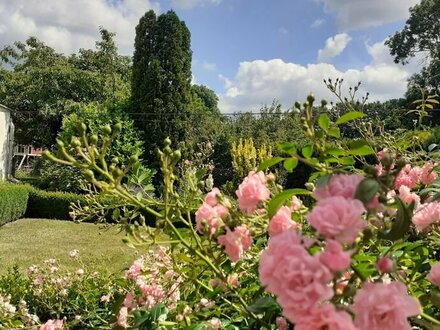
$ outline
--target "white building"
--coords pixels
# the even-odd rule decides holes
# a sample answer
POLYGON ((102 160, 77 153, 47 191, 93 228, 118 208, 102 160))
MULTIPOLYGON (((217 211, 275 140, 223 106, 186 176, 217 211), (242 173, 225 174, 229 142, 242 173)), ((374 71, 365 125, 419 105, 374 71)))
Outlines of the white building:
POLYGON ((0 104, 0 180, 4 180, 8 178, 12 172, 13 145, 14 127, 12 120, 12 110, 0 104))

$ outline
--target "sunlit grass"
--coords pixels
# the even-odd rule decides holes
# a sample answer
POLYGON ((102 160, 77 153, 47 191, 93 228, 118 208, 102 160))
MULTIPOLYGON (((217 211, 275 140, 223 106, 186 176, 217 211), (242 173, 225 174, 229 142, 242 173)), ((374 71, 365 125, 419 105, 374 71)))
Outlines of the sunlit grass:
POLYGON ((66 221, 35 219, 21 219, 0 228, 0 272, 3 273, 10 267, 17 264, 22 271, 32 264, 41 264, 45 259, 52 258, 58 259, 61 265, 72 270, 81 267, 92 271, 96 270, 102 272, 114 272, 119 273, 131 264, 134 259, 135 251, 125 245, 122 241, 123 233, 118 233, 117 228, 113 226, 105 229, 93 224, 84 223, 78 224, 66 221), (70 258, 69 253, 73 248, 80 251, 80 264, 70 258))

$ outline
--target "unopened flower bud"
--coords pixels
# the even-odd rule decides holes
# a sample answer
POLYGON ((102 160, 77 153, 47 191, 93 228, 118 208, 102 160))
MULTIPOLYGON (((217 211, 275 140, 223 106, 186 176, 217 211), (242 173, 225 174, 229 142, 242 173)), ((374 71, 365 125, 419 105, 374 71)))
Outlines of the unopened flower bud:
POLYGON ((387 257, 381 257, 378 261, 377 263, 377 267, 381 273, 390 273, 394 271, 395 265, 393 260, 387 257))
POLYGON ((110 135, 112 130, 111 129, 110 125, 105 125, 103 129, 104 136, 105 135, 110 135))

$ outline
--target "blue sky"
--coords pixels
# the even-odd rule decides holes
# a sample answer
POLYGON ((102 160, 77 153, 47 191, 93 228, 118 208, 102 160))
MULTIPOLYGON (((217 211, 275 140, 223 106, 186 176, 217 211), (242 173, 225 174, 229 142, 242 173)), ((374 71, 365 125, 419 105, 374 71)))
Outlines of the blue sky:
POLYGON ((172 8, 187 25, 192 34, 193 64, 193 77, 195 83, 207 85, 219 95, 222 112, 257 110, 261 105, 271 103, 274 98, 278 100, 287 108, 297 100, 302 100, 312 91, 319 97, 332 98, 322 83, 323 78, 343 77, 347 83, 346 88, 362 80, 363 92, 371 92, 371 100, 383 100, 402 96, 409 76, 421 68, 421 60, 416 60, 408 66, 395 65, 383 41, 402 27, 408 16, 409 7, 417 4, 418 0, 179 0, 54 0, 50 1, 28 0, 0 0, 0 46, 34 35, 59 51, 67 53, 75 52, 80 48, 93 48, 98 36, 99 24, 116 33, 120 52, 132 55, 135 25, 146 10, 153 9, 159 14, 172 8))

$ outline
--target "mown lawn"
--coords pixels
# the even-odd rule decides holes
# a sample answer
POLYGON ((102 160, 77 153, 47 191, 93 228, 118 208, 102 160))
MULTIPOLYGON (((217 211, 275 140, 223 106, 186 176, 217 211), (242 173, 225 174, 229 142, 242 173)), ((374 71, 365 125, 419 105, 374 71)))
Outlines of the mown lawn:
POLYGON ((102 228, 93 224, 83 223, 79 224, 67 221, 35 219, 22 219, 0 227, 0 272, 3 273, 10 267, 17 264, 22 271, 32 264, 40 264, 48 258, 54 258, 58 260, 62 268, 73 270, 81 267, 92 271, 96 270, 102 272, 120 272, 134 261, 135 251, 128 247, 122 242, 123 233, 119 233, 116 227, 102 228), (78 262, 69 257, 69 252, 73 249, 79 250, 80 257, 78 262))

